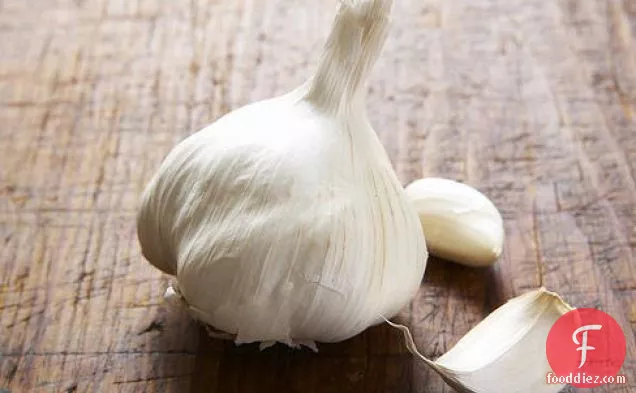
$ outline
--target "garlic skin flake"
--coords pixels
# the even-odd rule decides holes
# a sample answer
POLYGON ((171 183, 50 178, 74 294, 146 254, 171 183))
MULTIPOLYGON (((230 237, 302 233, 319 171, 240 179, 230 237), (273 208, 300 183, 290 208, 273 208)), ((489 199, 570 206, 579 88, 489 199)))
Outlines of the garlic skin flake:
POLYGON ((502 252, 504 239, 504 230, 502 217, 493 203, 482 193, 468 185, 447 179, 431 177, 417 180, 407 186, 406 191, 408 198, 417 210, 426 239, 427 246, 432 255, 470 266, 487 266, 493 264, 502 252))
POLYGON ((230 113, 178 144, 169 154, 144 191, 138 218, 138 235, 144 257, 157 268, 176 277, 177 287, 168 292, 169 299, 178 294, 193 316, 211 326, 216 333, 232 337, 236 343, 261 342, 267 345, 273 342, 313 346, 313 341, 334 342, 346 339, 394 315, 411 300, 419 288, 427 260, 426 247, 419 220, 404 191, 379 140, 368 121, 364 107, 364 83, 386 37, 391 0, 359 0, 342 2, 316 75, 300 87, 282 96, 248 105, 230 113))
POLYGON ((404 326, 387 321, 392 326, 400 330, 403 334, 409 351, 438 373, 451 386, 459 393, 555 393, 561 390, 565 385, 547 383, 546 376, 551 370, 547 357, 545 347, 548 334, 551 328, 560 317, 573 309, 557 294, 540 288, 511 299, 493 312, 458 341, 455 346, 435 361, 429 359, 418 352, 408 328, 404 326))

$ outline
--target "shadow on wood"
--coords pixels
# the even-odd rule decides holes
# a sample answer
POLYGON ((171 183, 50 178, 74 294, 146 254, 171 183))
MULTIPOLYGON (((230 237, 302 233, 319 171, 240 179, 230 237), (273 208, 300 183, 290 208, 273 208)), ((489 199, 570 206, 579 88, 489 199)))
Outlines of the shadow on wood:
POLYGON ((374 327, 351 339, 337 344, 319 344, 320 353, 315 353, 308 349, 295 350, 279 344, 260 352, 257 344, 237 346, 230 342, 222 342, 208 337, 204 329, 200 330, 200 346, 196 357, 194 371, 191 382, 191 393, 229 392, 291 392, 306 393, 314 391, 321 392, 372 392, 405 391, 409 384, 410 370, 409 366, 410 356, 404 352, 390 330, 380 327, 374 327))
MULTIPOLYGON (((209 338, 204 328, 199 329, 199 343, 189 393, 232 392, 335 392, 413 392, 415 383, 423 383, 434 377, 436 385, 440 383, 437 375, 428 371, 425 365, 416 360, 406 350, 400 333, 386 324, 369 328, 361 334, 343 342, 331 344, 319 344, 319 354, 305 348, 298 350, 278 344, 261 352, 256 344, 236 346, 231 342, 209 338)), ((450 292, 462 296, 461 303, 465 308, 467 303, 488 313, 499 305, 500 299, 487 298, 485 293, 498 293, 491 269, 473 269, 430 258, 426 276, 417 298, 431 290, 450 292)), ((426 329, 430 332, 426 340, 418 340, 418 345, 436 341, 439 335, 451 334, 451 339, 443 342, 453 342, 473 326, 457 324, 457 331, 445 329, 440 332, 435 316, 427 323, 426 318, 414 325, 413 321, 419 319, 411 312, 405 312, 394 319, 411 327, 416 332, 426 329)), ((427 356, 436 357, 450 348, 447 344, 440 346, 423 345, 420 350, 427 356)), ((436 307, 437 313, 443 314, 441 307, 436 307)))

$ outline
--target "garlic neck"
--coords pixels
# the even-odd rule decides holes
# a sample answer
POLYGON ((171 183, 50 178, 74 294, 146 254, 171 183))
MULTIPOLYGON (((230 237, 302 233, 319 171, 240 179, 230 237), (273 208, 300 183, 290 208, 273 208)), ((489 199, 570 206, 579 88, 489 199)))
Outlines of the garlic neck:
POLYGON ((305 98, 322 109, 332 112, 350 112, 352 108, 361 109, 364 104, 364 85, 386 39, 389 21, 389 16, 393 0, 342 0, 342 5, 336 17, 316 74, 309 84, 310 86, 305 98))

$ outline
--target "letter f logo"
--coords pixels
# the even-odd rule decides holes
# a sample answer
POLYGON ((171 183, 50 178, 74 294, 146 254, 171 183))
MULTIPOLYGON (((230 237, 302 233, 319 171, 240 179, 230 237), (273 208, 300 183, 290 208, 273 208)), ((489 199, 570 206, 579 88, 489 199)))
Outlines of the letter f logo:
POLYGON ((594 350, 597 348, 587 345, 588 339, 588 330, 601 330, 602 325, 598 325, 588 325, 582 326, 574 331, 573 336, 572 334, 572 339, 574 343, 581 346, 576 349, 577 351, 581 351, 581 360, 580 365, 577 367, 580 368, 585 364, 586 360, 586 355, 588 350, 594 350), (582 342, 578 342, 577 335, 582 332, 582 342))

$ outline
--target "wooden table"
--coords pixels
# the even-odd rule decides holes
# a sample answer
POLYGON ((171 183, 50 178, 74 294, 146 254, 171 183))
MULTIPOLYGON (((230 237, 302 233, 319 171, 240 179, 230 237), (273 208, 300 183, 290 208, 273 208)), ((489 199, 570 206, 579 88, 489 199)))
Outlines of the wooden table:
MULTIPOLYGON (((210 339, 181 311, 167 307, 161 298, 168 279, 143 260, 136 239, 135 212, 140 192, 164 156, 177 141, 225 113, 248 102, 281 93, 303 82, 315 65, 337 2, 306 0, 182 0, 2 0, 0 10, 0 392, 338 392, 451 392, 441 379, 405 351, 399 333, 381 325, 341 344, 321 345, 319 354, 276 347, 260 353, 254 345, 240 347, 210 339)), ((572 305, 602 308, 616 318, 627 335, 628 353, 623 370, 629 385, 597 388, 595 392, 636 392, 636 3, 632 0, 396 0, 393 29, 370 85, 369 113, 403 183, 432 174, 462 180, 480 189, 494 201, 504 215, 507 238, 503 256, 494 268, 477 270, 431 259, 420 293, 403 315, 414 331, 418 348, 431 357, 439 356, 504 300, 542 285, 560 292, 572 305)))

